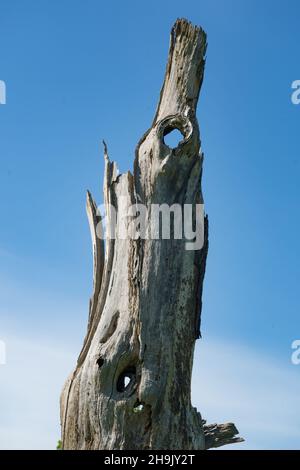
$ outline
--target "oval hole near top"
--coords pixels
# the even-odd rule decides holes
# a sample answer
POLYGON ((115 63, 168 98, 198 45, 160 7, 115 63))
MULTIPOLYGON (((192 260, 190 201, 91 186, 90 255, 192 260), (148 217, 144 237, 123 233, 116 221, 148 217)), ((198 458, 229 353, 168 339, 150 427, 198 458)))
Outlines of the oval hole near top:
POLYGON ((184 137, 180 130, 176 128, 172 128, 174 129, 166 129, 164 136, 164 141, 165 145, 166 145, 172 149, 176 148, 179 144, 184 138, 184 137))

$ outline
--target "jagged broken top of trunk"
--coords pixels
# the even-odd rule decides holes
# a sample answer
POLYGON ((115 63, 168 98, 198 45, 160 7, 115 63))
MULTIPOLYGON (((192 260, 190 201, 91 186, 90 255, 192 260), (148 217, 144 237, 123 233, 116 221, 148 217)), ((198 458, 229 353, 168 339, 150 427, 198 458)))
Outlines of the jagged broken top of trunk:
MULTIPOLYGON (((195 340, 199 337, 202 302, 202 291, 208 247, 208 222, 206 217, 204 223, 204 241, 200 249, 186 250, 186 239, 145 239, 140 236, 133 238, 129 235, 130 224, 125 224, 126 237, 107 237, 105 245, 100 236, 103 230, 96 203, 88 192, 87 211, 91 230, 94 260, 94 285, 90 308, 87 334, 75 370, 66 382, 61 398, 61 414, 63 449, 203 449, 238 441, 236 428, 232 424, 204 426, 200 413, 191 404, 191 378, 195 340)), ((184 206, 202 204, 201 179, 203 158, 201 150, 199 129, 196 114, 196 107, 203 78, 206 47, 206 36, 203 30, 182 19, 177 20, 172 30, 169 54, 165 77, 153 123, 138 143, 134 161, 134 172, 118 175, 116 164, 110 161, 105 147, 104 201, 106 208, 106 233, 118 232, 122 222, 122 212, 132 206, 143 204, 148 208, 147 223, 151 220, 153 205, 160 204, 184 206), (165 144, 165 135, 177 128, 183 137, 175 149, 165 144), (113 228, 113 207, 116 208, 116 224, 113 228)))

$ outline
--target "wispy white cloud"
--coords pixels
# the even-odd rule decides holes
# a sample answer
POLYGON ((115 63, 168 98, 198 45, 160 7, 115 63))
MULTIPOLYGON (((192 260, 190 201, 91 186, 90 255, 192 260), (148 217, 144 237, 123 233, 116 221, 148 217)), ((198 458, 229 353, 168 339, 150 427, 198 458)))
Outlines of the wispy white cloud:
POLYGON ((233 345, 216 341, 202 341, 197 345, 192 390, 193 402, 208 422, 220 422, 233 421, 246 441, 245 443, 227 447, 231 449, 253 448, 258 449, 300 449, 300 409, 299 405, 300 387, 300 367, 292 366, 289 355, 287 350, 286 362, 280 363, 270 357, 266 357, 241 345, 233 345))
MULTIPOLYGON (((192 391, 193 403, 209 423, 233 421, 247 442, 229 447, 233 449, 254 448, 258 449, 269 448, 277 449, 300 448, 300 409, 298 402, 300 391, 300 366, 291 366, 287 358, 286 366, 276 364, 271 358, 267 358, 242 346, 223 343, 219 341, 202 341, 197 343, 192 391)), ((59 396, 63 383, 75 364, 77 350, 71 352, 53 343, 46 343, 39 340, 32 341, 15 338, 6 338, 7 352, 7 365, 0 367, 0 449, 54 449, 60 436, 59 415, 59 396)))
POLYGON ((75 362, 75 355, 63 350, 56 345, 39 344, 39 342, 32 342, 11 338, 7 338, 6 342, 7 356, 7 364, 0 367, 0 449, 55 449, 57 441, 60 437, 59 416, 59 394, 65 380, 75 362))

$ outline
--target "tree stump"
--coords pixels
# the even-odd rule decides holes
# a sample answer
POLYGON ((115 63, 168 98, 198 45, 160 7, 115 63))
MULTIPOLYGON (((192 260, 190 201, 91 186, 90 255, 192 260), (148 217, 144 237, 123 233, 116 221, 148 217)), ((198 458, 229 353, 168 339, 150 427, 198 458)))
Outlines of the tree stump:
POLYGON ((118 174, 116 164, 110 161, 105 147, 104 199, 106 208, 107 236, 105 244, 101 236, 101 216, 91 195, 87 194, 87 210, 92 236, 94 260, 94 287, 91 299, 87 334, 75 370, 66 382, 61 397, 62 449, 201 449, 241 441, 233 424, 205 426, 200 414, 191 404, 191 378, 195 340, 200 336, 201 298, 208 246, 208 219, 204 220, 204 238, 201 249, 187 249, 185 238, 156 239, 130 236, 130 224, 122 222, 121 212, 131 207, 142 205, 150 208, 146 217, 149 223, 153 206, 163 204, 180 206, 202 204, 201 179, 203 158, 201 150, 196 108, 204 71, 206 44, 206 35, 201 28, 195 27, 185 20, 177 20, 172 30, 167 68, 158 106, 151 128, 146 132, 137 145, 133 173, 118 174), (184 136, 176 148, 172 149, 165 144, 164 137, 175 128, 184 136), (114 237, 112 232, 118 232, 122 223, 126 237, 114 237), (112 212, 112 206, 117 210, 115 222, 112 212))

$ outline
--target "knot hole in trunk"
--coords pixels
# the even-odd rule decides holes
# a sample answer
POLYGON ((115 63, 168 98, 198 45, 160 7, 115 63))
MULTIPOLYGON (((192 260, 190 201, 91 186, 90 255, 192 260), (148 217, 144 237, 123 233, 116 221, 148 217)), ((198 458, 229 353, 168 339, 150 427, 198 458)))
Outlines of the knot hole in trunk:
POLYGON ((184 116, 178 115, 172 115, 174 116, 169 116, 161 121, 158 125, 157 131, 158 137, 163 143, 166 146, 173 150, 189 141, 191 137, 193 132, 193 128, 192 124, 188 118, 184 116))
POLYGON ((118 378, 116 387, 118 392, 121 393, 130 392, 134 390, 136 383, 136 368, 135 366, 132 366, 128 367, 120 374, 118 378))

